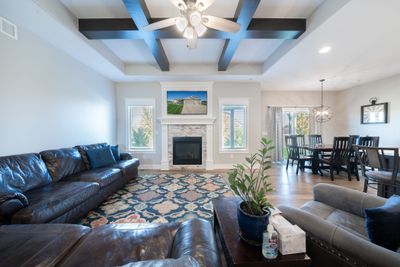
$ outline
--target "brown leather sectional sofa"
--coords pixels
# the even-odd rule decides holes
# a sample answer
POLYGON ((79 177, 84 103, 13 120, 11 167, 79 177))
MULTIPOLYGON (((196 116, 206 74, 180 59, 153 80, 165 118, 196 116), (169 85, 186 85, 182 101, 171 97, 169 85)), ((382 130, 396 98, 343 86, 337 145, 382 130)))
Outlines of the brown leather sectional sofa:
POLYGON ((0 226, 0 266, 58 266, 62 267, 107 266, 119 266, 127 264, 133 267, 187 267, 191 266, 214 267, 221 266, 220 260, 211 225, 208 221, 200 219, 193 219, 182 223, 160 224, 128 224, 106 225, 93 229, 81 225, 61 224, 15 225, 0 226))
POLYGON ((121 153, 121 160, 114 165, 96 169, 90 169, 89 163, 86 153, 87 149, 106 147, 106 143, 44 151, 37 154, 35 153, 0 157, 0 223, 25 224, 52 223, 73 223, 77 221, 130 180, 137 177, 139 163, 138 159, 134 159, 128 154, 121 153))

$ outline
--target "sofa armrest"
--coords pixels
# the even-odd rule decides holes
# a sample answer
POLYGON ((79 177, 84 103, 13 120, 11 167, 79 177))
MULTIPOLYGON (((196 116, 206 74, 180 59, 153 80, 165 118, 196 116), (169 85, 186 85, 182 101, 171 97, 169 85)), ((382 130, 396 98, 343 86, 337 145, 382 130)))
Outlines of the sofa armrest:
POLYGON ((133 159, 132 155, 128 153, 123 152, 125 153, 120 153, 120 159, 123 160, 128 160, 133 159))
POLYGON ((29 202, 25 195, 21 193, 8 193, 0 195, 0 221, 4 222, 8 222, 12 215, 19 210, 29 205, 29 202))
POLYGON ((220 266, 221 264, 213 230, 210 222, 202 219, 192 219, 194 220, 189 220, 182 223, 176 233, 171 253, 171 258, 179 258, 183 256, 191 256, 199 262, 200 266, 205 267, 209 267, 220 266))
POLYGON ((313 192, 315 201, 321 202, 337 209, 345 211, 364 218, 365 216, 364 212, 366 208, 369 208, 381 206, 386 202, 386 199, 368 194, 358 191, 334 185, 321 183, 314 186, 313 192))
POLYGON ((397 253, 376 245, 369 241, 353 234, 340 227, 326 221, 316 216, 297 208, 286 206, 279 206, 283 216, 291 222, 297 225, 305 231, 307 235, 317 239, 323 242, 329 246, 345 254, 345 256, 350 257, 364 263, 368 266, 385 267, 396 266, 400 266, 400 254, 397 253))

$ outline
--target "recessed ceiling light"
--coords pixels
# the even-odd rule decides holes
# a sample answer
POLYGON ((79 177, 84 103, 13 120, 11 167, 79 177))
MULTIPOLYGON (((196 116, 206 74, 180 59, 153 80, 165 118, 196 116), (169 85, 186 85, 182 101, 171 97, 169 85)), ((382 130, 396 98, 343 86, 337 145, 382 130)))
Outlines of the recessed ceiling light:
POLYGON ((325 46, 323 47, 319 50, 319 51, 320 54, 324 54, 330 52, 331 51, 331 47, 329 46, 325 46))

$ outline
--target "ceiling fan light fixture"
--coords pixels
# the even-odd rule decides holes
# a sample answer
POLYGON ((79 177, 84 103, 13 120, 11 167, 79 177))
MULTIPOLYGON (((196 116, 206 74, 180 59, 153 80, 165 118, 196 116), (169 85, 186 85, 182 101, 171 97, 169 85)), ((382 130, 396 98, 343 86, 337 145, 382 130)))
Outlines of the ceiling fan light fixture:
POLYGON ((199 37, 203 36, 206 31, 207 31, 207 27, 200 23, 201 24, 199 24, 196 26, 195 27, 196 32, 199 37))
POLYGON ((191 12, 189 19, 190 19, 190 24, 195 27, 200 24, 202 20, 202 16, 200 12, 196 10, 196 11, 191 12))
POLYGON ((194 37, 195 34, 194 29, 190 26, 186 27, 186 28, 183 34, 184 38, 189 39, 194 39, 195 35, 194 37))
POLYGON ((176 19, 176 25, 177 29, 181 32, 185 32, 184 31, 186 28, 188 24, 188 20, 184 17, 180 17, 176 19))

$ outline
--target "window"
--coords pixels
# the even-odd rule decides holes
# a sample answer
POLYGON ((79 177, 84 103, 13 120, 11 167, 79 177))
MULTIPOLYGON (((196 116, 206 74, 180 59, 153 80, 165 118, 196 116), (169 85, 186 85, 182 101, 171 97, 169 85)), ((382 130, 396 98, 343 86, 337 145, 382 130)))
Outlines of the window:
POLYGON ((247 105, 222 105, 222 112, 221 116, 222 124, 222 150, 247 150, 247 105))
POLYGON ((134 151, 154 151, 154 105, 138 104, 127 104, 128 118, 128 144, 129 150, 134 151))
POLYGON ((283 111, 283 135, 290 135, 294 134, 301 135, 307 135, 315 133, 311 128, 311 123, 310 119, 311 113, 309 108, 284 108, 283 111))

